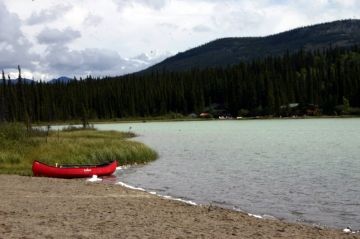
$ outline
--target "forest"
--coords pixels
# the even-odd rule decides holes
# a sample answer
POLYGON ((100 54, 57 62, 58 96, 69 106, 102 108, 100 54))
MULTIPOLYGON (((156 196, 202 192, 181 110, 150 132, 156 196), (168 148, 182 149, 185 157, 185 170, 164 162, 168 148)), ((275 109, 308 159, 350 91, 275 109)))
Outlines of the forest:
POLYGON ((138 117, 147 117, 173 114, 186 116, 191 115, 198 115, 204 112, 216 117, 220 115, 249 117, 264 116, 321 115, 360 114, 360 48, 356 46, 350 48, 337 48, 313 51, 305 51, 301 50, 295 53, 287 53, 281 56, 264 58, 225 67, 200 69, 195 68, 187 71, 175 72, 158 70, 156 71, 131 74, 125 76, 96 78, 89 76, 84 79, 76 79, 66 83, 58 82, 54 83, 40 82, 27 83, 22 79, 20 66, 18 80, 14 84, 6 78, 6 73, 2 71, 2 81, 0 85, 0 120, 9 122, 20 121, 28 123, 93 119, 105 120, 138 117))

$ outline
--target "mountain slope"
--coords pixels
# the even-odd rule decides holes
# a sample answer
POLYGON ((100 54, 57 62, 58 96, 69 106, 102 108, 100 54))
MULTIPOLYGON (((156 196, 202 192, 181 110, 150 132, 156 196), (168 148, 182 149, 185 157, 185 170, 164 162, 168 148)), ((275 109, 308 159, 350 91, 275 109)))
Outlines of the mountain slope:
POLYGON ((286 51, 293 52, 301 49, 310 50, 327 48, 331 46, 346 47, 351 46, 356 44, 360 44, 360 20, 343 20, 333 22, 320 24, 296 29, 273 35, 264 37, 226 38, 213 41, 203 45, 178 54, 163 61, 147 69, 146 71, 159 70, 164 70, 176 71, 187 70, 193 68, 220 67, 239 63, 241 61, 247 61, 272 55, 280 55, 286 53, 286 51))
MULTIPOLYGON (((35 82, 34 80, 30 79, 22 78, 22 83, 25 84, 31 84, 35 82)), ((16 84, 20 81, 17 79, 11 79, 10 82, 10 84, 16 84)), ((8 84, 9 80, 7 79, 5 80, 6 84, 8 84)), ((4 81, 0 80, 0 85, 4 83, 2 82, 4 81)))
POLYGON ((50 83, 68 83, 74 80, 75 79, 71 78, 65 76, 61 76, 61 77, 54 79, 53 79, 47 82, 50 83))

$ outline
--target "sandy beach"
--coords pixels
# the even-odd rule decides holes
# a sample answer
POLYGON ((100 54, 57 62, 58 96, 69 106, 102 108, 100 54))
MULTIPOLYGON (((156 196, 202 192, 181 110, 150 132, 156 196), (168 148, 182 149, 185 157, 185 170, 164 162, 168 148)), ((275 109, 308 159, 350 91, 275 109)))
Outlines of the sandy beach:
POLYGON ((306 225, 288 223, 276 220, 258 219, 242 213, 215 207, 203 206, 193 206, 180 202, 164 199, 144 192, 136 191, 117 185, 98 183, 91 183, 84 180, 70 180, 0 175, 0 238, 118 238, 294 238, 360 238, 360 234, 345 234, 340 230, 316 228, 306 225))

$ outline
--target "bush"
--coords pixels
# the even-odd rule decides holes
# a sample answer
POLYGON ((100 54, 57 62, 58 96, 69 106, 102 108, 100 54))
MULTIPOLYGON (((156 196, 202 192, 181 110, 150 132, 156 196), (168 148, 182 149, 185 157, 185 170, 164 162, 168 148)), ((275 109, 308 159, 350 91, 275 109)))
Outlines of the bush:
POLYGON ((3 140, 14 140, 19 141, 24 140, 27 136, 27 132, 25 126, 21 125, 23 124, 13 123, 11 124, 7 123, 3 123, 1 124, 0 125, 0 138, 3 140))
POLYGON ((60 164, 97 164, 117 160, 120 165, 128 164, 143 163, 156 159, 157 153, 152 150, 141 143, 125 140, 135 135, 131 132, 125 133, 111 131, 83 130, 85 129, 66 131, 50 131, 48 135, 47 130, 35 129, 28 132, 25 127, 19 124, 2 124, 0 127, 0 173, 8 173, 24 175, 32 175, 31 167, 34 160, 38 160, 51 165, 60 164))

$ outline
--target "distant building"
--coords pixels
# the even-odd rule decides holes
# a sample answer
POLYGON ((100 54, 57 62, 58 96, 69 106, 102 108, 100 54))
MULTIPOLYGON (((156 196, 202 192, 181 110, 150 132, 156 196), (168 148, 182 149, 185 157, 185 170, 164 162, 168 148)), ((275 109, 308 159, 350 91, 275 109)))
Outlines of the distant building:
POLYGON ((280 116, 286 116, 284 117, 295 116, 315 116, 320 114, 320 110, 318 105, 312 104, 311 104, 291 103, 289 104, 280 106, 280 116))
POLYGON ((211 118, 211 115, 208 113, 204 112, 200 114, 200 117, 203 118, 211 118))

